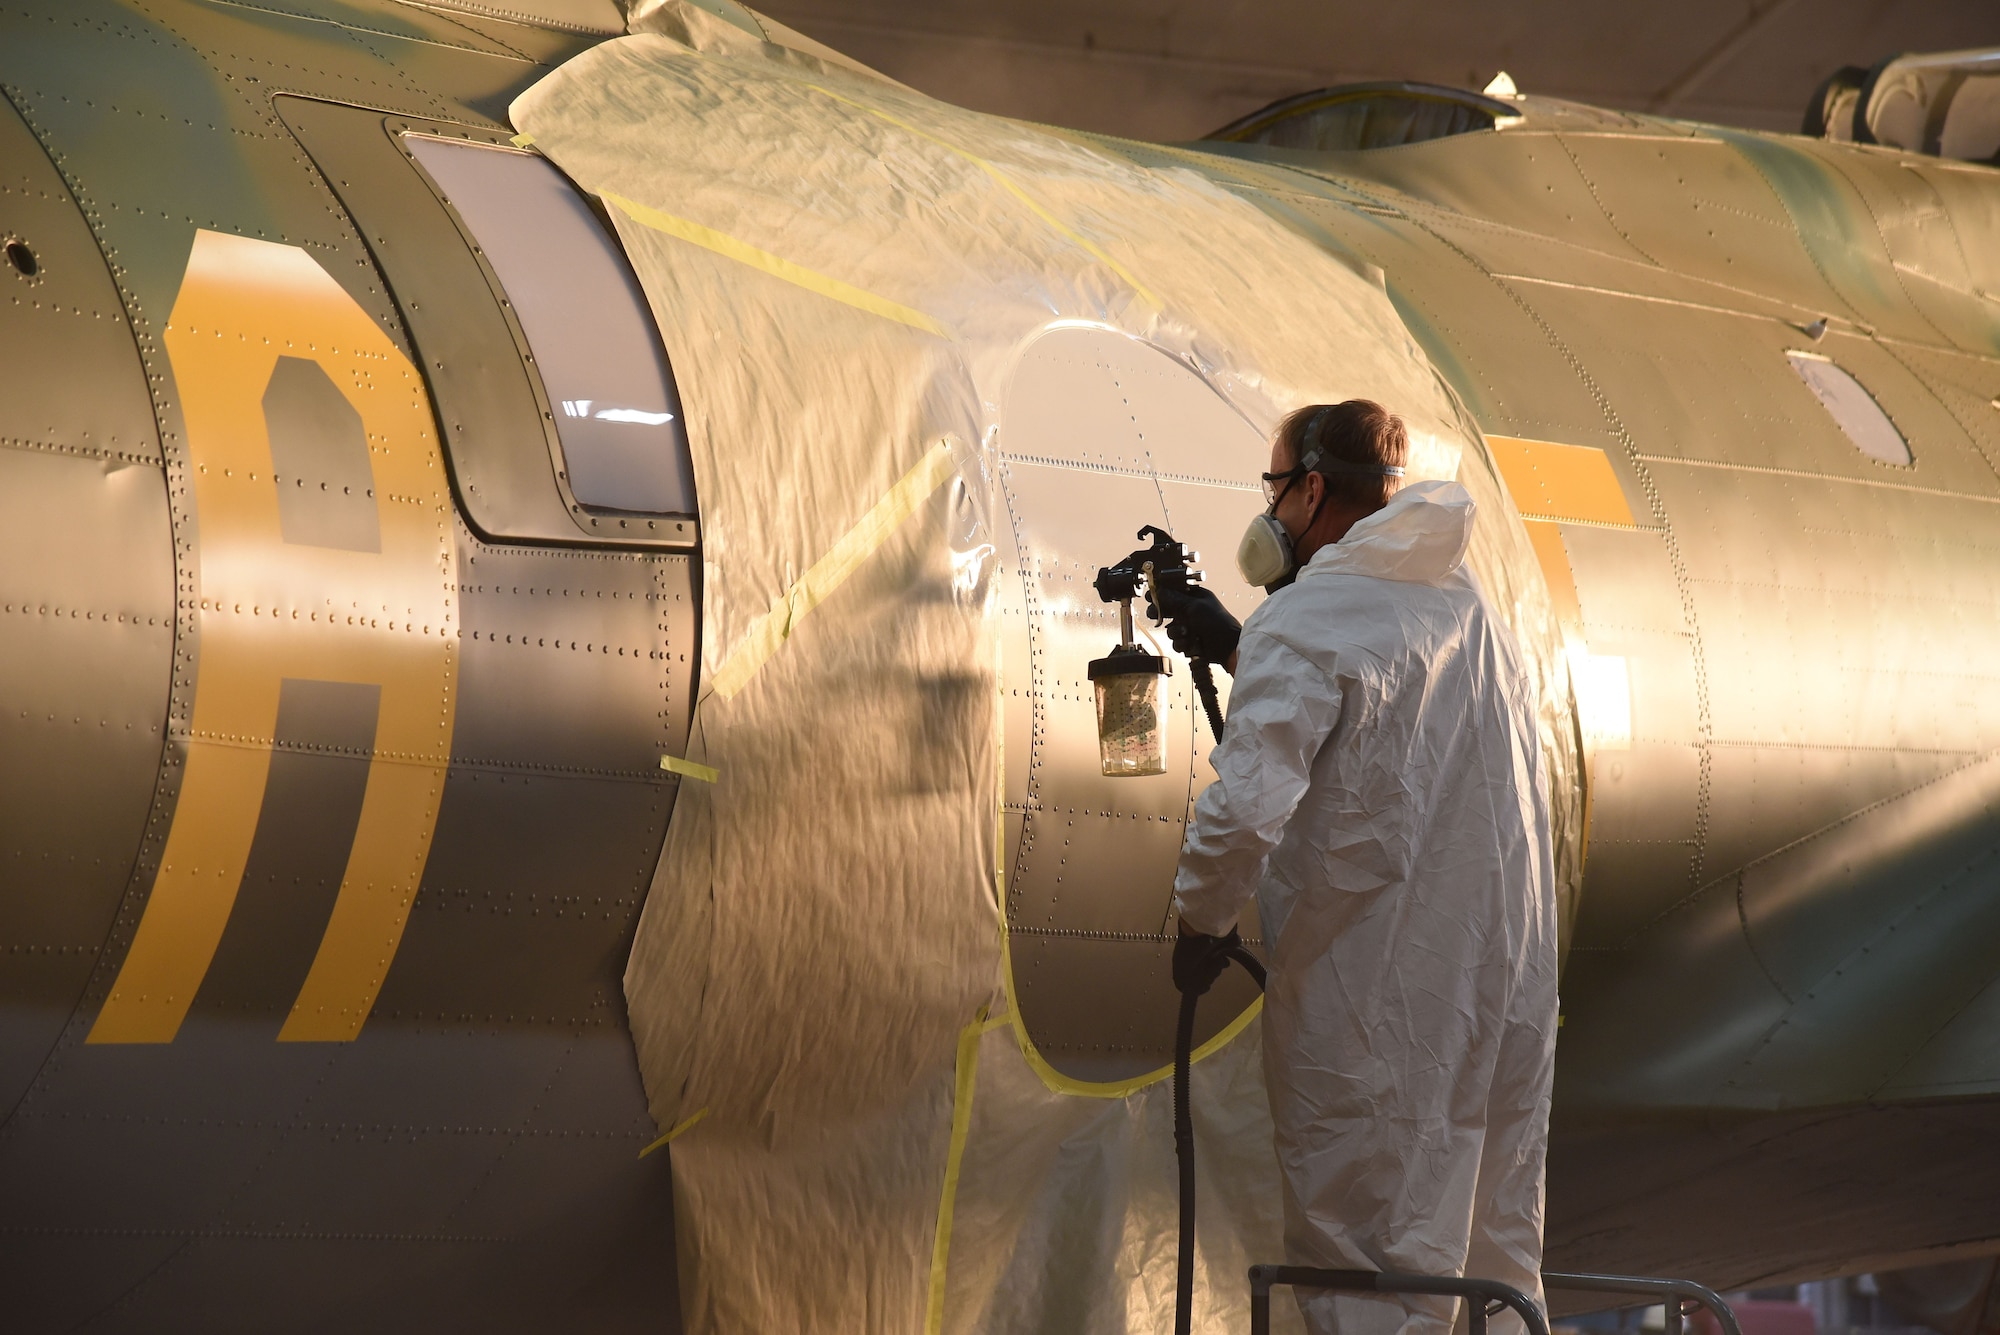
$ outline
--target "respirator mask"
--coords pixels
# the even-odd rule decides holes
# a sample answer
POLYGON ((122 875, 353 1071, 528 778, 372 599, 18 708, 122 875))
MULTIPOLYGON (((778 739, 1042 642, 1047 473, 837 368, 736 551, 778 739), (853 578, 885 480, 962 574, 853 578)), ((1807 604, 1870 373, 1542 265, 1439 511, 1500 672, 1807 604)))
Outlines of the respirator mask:
POLYGON ((1245 582, 1271 591, 1295 573, 1295 556, 1292 538, 1272 512, 1267 511, 1253 517, 1243 535, 1236 553, 1238 570, 1245 582))
MULTIPOLYGON (((1240 542, 1236 556, 1239 573, 1246 582, 1272 592, 1289 584, 1298 570, 1293 537, 1274 512, 1292 486, 1309 474, 1402 477, 1405 469, 1394 466, 1368 465, 1323 459, 1323 451, 1316 446, 1303 454, 1299 464, 1287 472, 1262 474, 1268 510, 1252 518, 1240 542)), ((1314 508, 1302 531, 1311 531, 1329 494, 1323 491, 1319 505, 1314 508)), ((1303 436, 1308 439, 1315 437, 1325 408, 1309 422, 1303 436)))

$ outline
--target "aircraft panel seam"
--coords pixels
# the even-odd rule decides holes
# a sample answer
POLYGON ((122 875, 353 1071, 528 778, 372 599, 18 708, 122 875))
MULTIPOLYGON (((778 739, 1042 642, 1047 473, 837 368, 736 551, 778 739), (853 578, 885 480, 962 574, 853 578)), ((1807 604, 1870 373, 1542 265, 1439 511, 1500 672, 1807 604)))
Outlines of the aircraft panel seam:
MULTIPOLYGON (((1512 272, 1495 272, 1498 278, 1588 294, 1619 298, 1733 317, 1771 321, 1797 327, 1820 317, 1808 314, 1803 308, 1792 306, 1788 316, 1765 311, 1757 311, 1621 289, 1512 272)), ((1828 321, 1830 326, 1837 329, 1843 326, 1857 333, 1867 332, 1864 326, 1836 317, 1828 321)), ((1726 288, 1744 296, 1756 298, 1759 294, 1726 288)))
POLYGON ((1150 481, 1168 481, 1187 484, 1210 486, 1235 491, 1258 492, 1257 484, 1193 474, 1165 472, 1154 468, 1122 465, 1038 455, 1003 453, 1001 457, 1008 462, 1126 477, 1150 481))
POLYGON ((1947 345, 1952 342, 1949 335, 1913 296, 1906 281, 1905 272, 1895 261, 1895 251, 1884 232, 1880 216, 1874 204, 1852 176, 1830 155, 1823 157, 1815 156, 1828 170, 1837 174, 1846 184, 1867 215, 1887 266, 1907 307, 1947 345))
MULTIPOLYGON (((43 94, 18 84, 0 83, 0 94, 32 135, 87 227, 117 299, 146 387, 157 461, 167 480, 171 554, 178 611, 169 623, 176 642, 168 679, 166 724, 189 709, 193 688, 188 645, 195 639, 194 613, 186 608, 194 546, 183 496, 188 483, 186 461, 171 451, 169 423, 175 419, 155 335, 143 324, 144 314, 115 247, 105 232, 105 211, 85 188, 66 156, 56 150, 54 136, 29 104, 47 102, 43 94)), ((47 1093, 58 1053, 74 1049, 87 1028, 84 1018, 90 1006, 104 999, 114 972, 114 962, 129 944, 134 911, 145 903, 162 845, 159 820, 170 816, 178 801, 185 755, 176 755, 177 744, 168 736, 161 738, 161 756, 148 804, 149 821, 133 854, 116 909, 97 948, 97 960, 70 1009, 69 1018, 14 1101, 0 1110, 0 1137, 12 1135, 15 1118, 47 1093)), ((104 28, 137 43, 145 38, 124 24, 104 28)), ((89 29, 98 25, 71 20, 72 29, 89 29)))
POLYGON ((1721 738, 1710 743, 1718 749, 1744 749, 1828 752, 1837 754, 1862 753, 1960 756, 1978 756, 1986 753, 1974 747, 1938 747, 1868 744, 1787 742, 1721 738))
POLYGON ((1556 328, 1514 287, 1442 232, 1419 221, 1417 226, 1498 288, 1541 333, 1578 379, 1606 421, 1629 461, 1653 518, 1660 527, 1689 639, 1695 690, 1694 746, 1699 760, 1695 809, 1695 854, 1690 861, 1688 902, 1700 895, 1702 866, 1707 846, 1713 779, 1713 761, 1709 743, 1712 737, 1712 710, 1705 653, 1686 560, 1667 516, 1664 497, 1642 460, 1638 445, 1609 396, 1556 328))
POLYGON ((1900 354, 1893 348, 1884 345, 1883 351, 1917 381, 1937 404, 1942 407, 1996 478, 2000 480, 2000 464, 1981 442, 1979 434, 1954 404, 1951 397, 1941 392, 1936 381, 1909 358, 1900 354))
POLYGON ((514 1238, 498 1235, 327 1231, 303 1229, 205 1227, 184 1229, 170 1228, 119 1228, 118 1227, 52 1226, 0 1226, 0 1236, 168 1238, 188 1241, 222 1239, 302 1241, 405 1242, 428 1242, 464 1245, 500 1245, 515 1242, 514 1238))
POLYGON ((71 444, 38 440, 33 438, 0 436, 0 446, 29 452, 55 454, 137 465, 161 465, 163 461, 159 454, 149 455, 95 446, 71 444))
POLYGON ((1563 134, 1558 132, 1549 136, 1561 150, 1584 185, 1599 213, 1625 243, 1636 253, 1656 268, 1664 268, 1656 258, 1644 249, 1618 221, 1604 201, 1597 186, 1567 143, 1563 134))
POLYGON ((2000 496, 1983 496, 1977 494, 1818 471, 1736 463, 1728 461, 1643 453, 1633 456, 1644 462, 1705 468, 1850 484, 1886 490, 1893 490, 1982 504, 2000 505, 2000 496))
POLYGON ((1979 600, 1915 593, 1900 589, 1873 590, 1790 584, 1773 581, 1689 576, 1689 583, 1729 588, 1764 589, 1791 593, 1829 595, 1860 600, 1933 603, 1945 606, 1991 607, 1994 599, 1979 600))
MULTIPOLYGON (((387 749, 360 750, 308 743, 218 733, 175 726, 170 729, 173 739, 264 752, 285 752, 371 759, 400 764, 435 764, 434 759, 426 759, 423 753, 387 749)), ((617 769, 515 761, 486 757, 452 757, 449 762, 450 769, 543 775, 549 777, 587 777, 649 783, 662 782, 655 768, 617 769)))
POLYGON ((286 18, 305 23, 315 23, 339 28, 352 34, 434 47, 466 54, 507 60, 516 63, 532 65, 536 62, 518 53, 486 50, 470 45, 387 31, 328 17, 301 12, 250 0, 208 0, 208 3, 286 18))
MULTIPOLYGON (((1883 808, 1962 773, 1985 760, 2000 756, 2000 751, 1963 752, 1969 759, 1898 792, 1884 796, 1762 854, 1701 885, 1682 899, 1663 908, 1616 947, 1621 950, 1634 948, 1647 928, 1663 922, 1706 895, 1733 880, 1738 882, 1737 894, 1740 902, 1742 879, 1747 872, 1866 817, 1883 808)), ((1791 997, 1771 978, 1772 983, 1790 1001, 1791 997)), ((1748 938, 1746 925, 1746 944, 1754 955, 1755 948, 1748 938)))

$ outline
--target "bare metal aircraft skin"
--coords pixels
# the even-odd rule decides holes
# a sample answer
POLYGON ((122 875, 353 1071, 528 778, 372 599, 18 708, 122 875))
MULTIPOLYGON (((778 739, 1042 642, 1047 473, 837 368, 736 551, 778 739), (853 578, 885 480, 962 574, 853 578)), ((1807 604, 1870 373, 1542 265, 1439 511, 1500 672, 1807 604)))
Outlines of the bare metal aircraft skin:
MULTIPOLYGON (((74 0, 0 15, 0 350, 0 1292, 9 1330, 653 1329, 674 1308, 671 1188, 625 1028, 620 976, 675 802, 699 657, 699 509, 607 510, 566 470, 558 419, 591 410, 551 398, 489 263, 400 144, 412 136, 506 144, 509 100, 602 35, 393 3, 74 0)), ((1526 523, 1568 639, 1589 766, 1587 867, 1567 965, 1549 1211, 1550 1264, 1739 1282, 1908 1262, 2000 1238, 2000 690, 2000 171, 1887 150, 1729 131, 1522 99, 1499 127, 1385 149, 1328 154, 1253 142, 1100 146, 1140 162, 1191 166, 1382 281, 1410 331, 1477 418, 1526 523)), ((1055 1061, 1092 1045, 1091 1016, 1044 1013, 1038 1038, 1055 1061)), ((1076 958, 1163 988, 1163 953, 1076 958)))

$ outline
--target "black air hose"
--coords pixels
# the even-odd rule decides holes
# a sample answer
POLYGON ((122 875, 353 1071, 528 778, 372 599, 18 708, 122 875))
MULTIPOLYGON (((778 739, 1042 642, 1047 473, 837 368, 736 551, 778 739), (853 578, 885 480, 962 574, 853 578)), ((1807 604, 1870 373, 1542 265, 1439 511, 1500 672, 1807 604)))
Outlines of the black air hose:
MULTIPOLYGON (((1196 1202, 1195 1163, 1189 1085, 1193 1039, 1199 993, 1187 992, 1181 996, 1174 1051, 1174 1133, 1179 1183, 1179 1219, 1175 1335, 1191 1334, 1196 1202)), ((1209 662, 1193 658, 1191 668, 1213 735, 1219 744, 1222 736, 1223 720, 1209 662)), ((1266 970, 1259 960, 1240 944, 1228 952, 1229 958, 1241 965, 1263 991, 1266 984, 1266 970)))

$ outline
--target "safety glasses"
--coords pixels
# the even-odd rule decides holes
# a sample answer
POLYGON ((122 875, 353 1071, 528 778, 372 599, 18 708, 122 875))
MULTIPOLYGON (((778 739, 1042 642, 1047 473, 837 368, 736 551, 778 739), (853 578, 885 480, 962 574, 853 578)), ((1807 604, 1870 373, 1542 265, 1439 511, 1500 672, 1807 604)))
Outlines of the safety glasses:
POLYGON ((1275 506, 1295 482, 1312 470, 1300 463, 1290 470, 1274 473, 1268 472, 1261 474, 1262 490, 1268 506, 1275 506))

